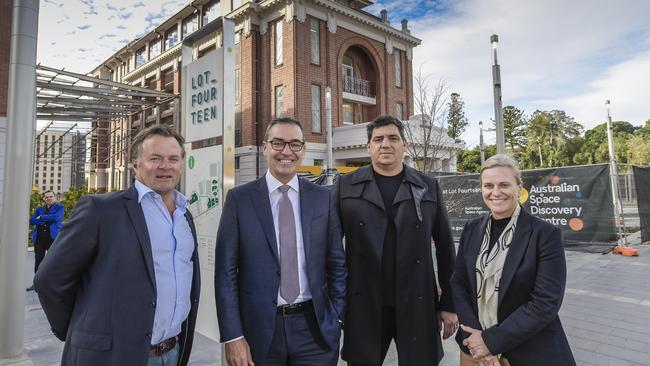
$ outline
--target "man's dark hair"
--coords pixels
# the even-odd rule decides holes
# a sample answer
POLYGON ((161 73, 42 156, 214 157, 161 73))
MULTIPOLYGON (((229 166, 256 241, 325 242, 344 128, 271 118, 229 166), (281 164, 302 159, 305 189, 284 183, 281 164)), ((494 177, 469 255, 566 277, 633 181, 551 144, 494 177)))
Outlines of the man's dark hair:
POLYGON ((56 195, 56 193, 52 190, 47 190, 43 192, 42 192, 41 196, 43 197, 48 193, 53 193, 55 197, 56 195))
POLYGON ((172 137, 176 139, 181 148, 182 152, 182 157, 186 156, 184 146, 185 141, 183 137, 174 127, 166 125, 157 125, 145 129, 139 132, 133 140, 131 144, 130 151, 132 160, 136 160, 141 152, 141 146, 144 141, 148 138, 152 136, 157 135, 165 137, 172 137))
POLYGON ((391 124, 396 126, 398 128, 399 134, 402 140, 406 142, 403 123, 398 119, 392 116, 386 115, 379 116, 372 121, 368 123, 366 128, 368 141, 369 144, 372 137, 373 130, 376 128, 386 126, 391 124))
POLYGON ((269 132, 273 126, 280 124, 285 124, 294 125, 300 128, 302 134, 304 139, 304 132, 302 124, 298 121, 292 118, 288 117, 283 117, 281 118, 277 118, 270 121, 266 128, 264 139, 265 143, 268 139, 269 132))

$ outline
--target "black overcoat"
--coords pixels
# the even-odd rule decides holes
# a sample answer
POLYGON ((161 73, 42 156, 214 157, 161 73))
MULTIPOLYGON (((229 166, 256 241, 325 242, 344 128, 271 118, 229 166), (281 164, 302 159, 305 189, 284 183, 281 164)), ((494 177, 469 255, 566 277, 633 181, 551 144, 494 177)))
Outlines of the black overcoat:
MULTIPOLYGON (((450 279, 454 265, 455 253, 453 240, 439 186, 436 180, 405 166, 404 179, 397 192, 392 206, 396 230, 396 332, 400 366, 410 366, 437 365, 443 353, 436 312, 443 310, 453 312, 450 279), (436 283, 432 252, 434 240, 440 290, 436 283)), ((349 362, 367 364, 379 364, 380 349, 382 301, 381 265, 384 238, 387 228, 387 216, 379 189, 375 181, 371 166, 366 166, 351 174, 343 175, 337 185, 337 204, 345 238, 348 275, 347 308, 344 325, 344 344, 342 352, 343 359, 349 362)))

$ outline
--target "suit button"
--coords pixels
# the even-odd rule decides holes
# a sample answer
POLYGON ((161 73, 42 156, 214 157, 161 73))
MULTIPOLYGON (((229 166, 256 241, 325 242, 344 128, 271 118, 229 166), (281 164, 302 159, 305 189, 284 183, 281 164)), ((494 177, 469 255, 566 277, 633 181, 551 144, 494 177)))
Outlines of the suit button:
POLYGON ((281 272, 280 271, 276 271, 277 276, 281 276, 281 272))
POLYGON ((153 338, 152 337, 152 334, 150 333, 146 333, 146 337, 149 339, 153 338))
POLYGON ((421 262, 422 261, 418 258, 418 260, 417 258, 415 262, 417 263, 415 264, 420 264, 421 262))
POLYGON ((277 299, 274 299, 273 302, 274 305, 277 305, 277 299))
POLYGON ((419 229, 420 225, 418 224, 416 224, 415 227, 417 229, 419 229))
POLYGON ((418 300, 422 300, 424 298, 420 295, 418 295, 417 298, 418 300))
POLYGON ((156 308, 156 303, 155 301, 151 301, 150 304, 152 308, 156 308))
POLYGON ((362 227, 365 225, 364 222, 359 222, 359 226, 362 227))

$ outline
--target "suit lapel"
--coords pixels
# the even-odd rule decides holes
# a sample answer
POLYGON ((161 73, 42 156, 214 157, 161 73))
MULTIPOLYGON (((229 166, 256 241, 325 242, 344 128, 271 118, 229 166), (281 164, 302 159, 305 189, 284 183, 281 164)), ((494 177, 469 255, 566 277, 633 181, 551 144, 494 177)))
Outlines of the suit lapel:
POLYGON ((469 245, 469 247, 464 249, 465 253, 469 253, 466 259, 467 273, 470 273, 469 279, 472 298, 475 309, 477 311, 476 294, 477 290, 476 269, 476 263, 482 242, 490 216, 486 215, 479 223, 475 230, 470 233, 470 237, 466 241, 469 245))
POLYGON ((132 224, 142 251, 149 279, 154 289, 156 289, 156 284, 154 270, 154 266, 152 254, 152 249, 145 219, 142 209, 138 201, 138 194, 136 188, 133 186, 126 191, 124 196, 126 209, 132 224))
POLYGON ((269 196, 268 188, 265 177, 264 175, 259 180, 256 188, 257 194, 252 197, 252 205, 257 208, 255 211, 267 240, 266 240, 277 264, 279 265, 278 251, 278 247, 276 239, 274 224, 269 196))
POLYGON ((363 199, 372 203, 381 209, 385 212, 386 210, 382 197, 373 175, 372 167, 370 165, 365 167, 360 168, 355 174, 351 182, 354 185, 363 183, 364 187, 361 196, 363 199))
POLYGON ((299 179, 299 186, 300 190, 299 194, 300 198, 300 211, 303 242, 305 254, 305 258, 309 258, 310 248, 311 223, 313 215, 314 205, 315 199, 312 188, 309 184, 301 179, 299 179))
POLYGON ((501 304, 504 295, 516 272, 529 244, 530 230, 530 216, 522 208, 518 220, 513 237, 511 241, 511 245, 508 251, 504 265, 499 286, 499 295, 498 304, 501 304))

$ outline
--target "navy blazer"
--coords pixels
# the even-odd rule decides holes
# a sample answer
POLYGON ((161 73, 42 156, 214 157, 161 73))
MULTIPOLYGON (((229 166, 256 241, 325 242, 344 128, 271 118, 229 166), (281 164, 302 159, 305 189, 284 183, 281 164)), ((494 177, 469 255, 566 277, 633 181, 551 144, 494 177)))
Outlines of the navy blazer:
MULTIPOLYGON (((563 298, 566 280, 566 264, 561 232, 558 228, 529 214, 522 208, 502 272, 497 310, 498 324, 482 331, 483 340, 492 354, 503 354, 513 366, 576 365, 558 315, 563 298)), ((488 221, 490 216, 484 216, 467 222, 462 233, 452 281, 454 304, 461 324, 477 329, 482 329, 478 316, 478 309, 476 295, 477 288, 475 271, 476 261, 488 221)), ((461 344, 468 334, 459 329, 456 339, 462 350, 469 355, 469 350, 461 344)))
POLYGON ((45 206, 38 206, 35 210, 29 221, 30 225, 35 225, 32 234, 32 243, 36 243, 38 230, 38 225, 49 224, 50 228, 50 235, 53 240, 56 238, 61 228, 64 214, 64 206, 59 203, 54 203, 47 214, 45 212, 45 206))
MULTIPOLYGON (((41 265, 34 279, 34 285, 45 313, 55 335, 65 342, 61 366, 102 366, 147 365, 156 304, 156 289, 152 250, 145 219, 135 186, 127 190, 108 194, 83 196, 79 201, 41 265)), ((187 365, 192 344, 200 291, 200 274, 196 242, 196 233, 192 218, 188 211, 186 216, 195 240, 195 249, 192 257, 193 271, 190 312, 179 336, 180 350, 180 366, 187 365)))
MULTIPOLYGON (((277 307, 277 299, 280 281, 280 268, 276 238, 266 179, 262 178, 232 189, 228 193, 222 213, 216 243, 215 292, 221 343, 243 336, 250 345, 253 361, 264 359, 268 353, 274 332, 277 307)), ((346 278, 345 257, 341 239, 340 224, 334 205, 332 191, 299 178, 300 204, 302 231, 309 288, 311 292, 314 310, 322 336, 329 347, 338 349, 341 328, 339 320, 343 319, 346 278)))

